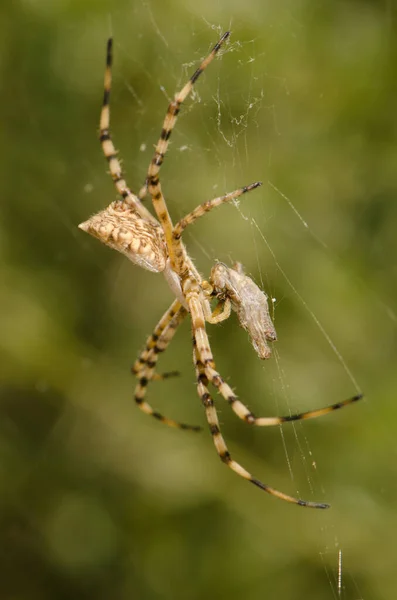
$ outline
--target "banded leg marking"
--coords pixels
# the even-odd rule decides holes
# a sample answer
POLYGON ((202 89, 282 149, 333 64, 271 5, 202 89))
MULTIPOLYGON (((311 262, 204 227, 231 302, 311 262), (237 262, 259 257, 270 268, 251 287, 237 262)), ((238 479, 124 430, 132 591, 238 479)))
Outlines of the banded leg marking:
POLYGON ((185 228, 189 225, 193 223, 199 218, 203 216, 214 208, 231 201, 239 197, 245 193, 255 189, 263 184, 260 182, 256 182, 246 186, 245 186, 227 194, 203 203, 195 208, 195 209, 184 217, 175 225, 173 233, 174 239, 180 239, 185 228))
POLYGON ((238 399, 229 385, 224 380, 219 373, 211 365, 204 369, 209 380, 217 389, 223 398, 228 402, 232 409, 239 418, 254 426, 277 426, 287 422, 302 420, 306 420, 319 417, 349 405, 356 402, 362 398, 363 394, 358 394, 350 398, 323 408, 285 416, 265 417, 255 417, 253 413, 238 399))
POLYGON ((161 134, 156 146, 154 155, 148 168, 147 181, 148 190, 152 198, 153 205, 159 220, 163 228, 171 263, 178 273, 183 272, 184 254, 180 242, 173 239, 173 224, 162 192, 159 174, 166 153, 168 148, 170 136, 175 125, 180 108, 184 101, 191 92, 196 81, 201 74, 215 57, 221 47, 229 36, 231 32, 226 32, 213 48, 209 55, 204 59, 199 67, 180 91, 175 95, 174 99, 169 105, 163 124, 161 134))
MULTIPOLYGON (((158 341, 165 329, 169 326, 172 319, 179 313, 183 314, 183 318, 186 316, 187 312, 182 306, 178 300, 175 300, 161 318, 154 330, 147 340, 145 347, 134 364, 131 370, 133 374, 137 375, 144 369, 148 362, 153 356, 158 357, 159 352, 156 347, 158 341)), ((154 368, 156 364, 152 365, 147 365, 154 368)), ((173 334, 175 333, 176 329, 173 329, 173 334)), ((168 340, 171 341, 172 337, 168 340)))
POLYGON ((156 219, 151 214, 141 203, 137 196, 128 187, 123 175, 120 162, 117 157, 117 152, 111 138, 110 129, 110 98, 112 79, 112 50, 113 42, 111 37, 107 44, 106 66, 104 80, 104 95, 100 118, 100 141, 104 155, 108 162, 111 176, 118 193, 123 199, 127 203, 142 217, 148 219, 152 222, 157 223, 156 219))
POLYGON ((145 348, 132 368, 133 373, 137 376, 138 380, 134 394, 135 401, 139 408, 146 414, 152 416, 163 423, 171 427, 187 430, 200 431, 201 427, 178 422, 163 415, 153 409, 145 400, 146 393, 148 384, 152 381, 166 378, 176 373, 174 372, 161 375, 156 374, 155 370, 159 354, 165 351, 172 339, 178 327, 186 316, 187 312, 178 301, 174 301, 172 305, 162 317, 151 336, 149 337, 145 348))
POLYGON ((323 408, 308 411, 291 415, 275 417, 260 417, 255 419, 255 425, 262 426, 267 426, 278 425, 287 422, 302 420, 306 420, 319 417, 327 414, 356 402, 363 398, 363 394, 360 393, 350 398, 323 408))
POLYGON ((206 375, 204 366, 200 359, 200 351, 195 339, 193 330, 194 359, 196 371, 198 393, 205 410, 206 415, 210 430, 216 450, 222 462, 224 463, 239 476, 247 480, 267 493, 284 501, 309 508, 325 509, 330 507, 328 504, 302 500, 288 495, 266 484, 255 478, 243 467, 239 463, 232 459, 220 430, 219 421, 214 403, 208 389, 208 379, 206 375))

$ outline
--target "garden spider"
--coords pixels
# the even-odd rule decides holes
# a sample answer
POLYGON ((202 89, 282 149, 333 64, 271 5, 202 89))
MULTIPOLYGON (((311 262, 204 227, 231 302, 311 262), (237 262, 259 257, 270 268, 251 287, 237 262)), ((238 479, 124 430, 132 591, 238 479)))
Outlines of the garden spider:
POLYGON ((110 116, 109 103, 111 86, 112 38, 108 40, 103 103, 100 119, 100 140, 116 190, 121 198, 78 226, 112 248, 127 256, 134 264, 156 273, 163 272, 175 298, 157 325, 132 369, 138 380, 135 392, 135 401, 141 410, 170 426, 184 429, 197 430, 201 428, 176 422, 154 411, 145 399, 147 387, 151 380, 166 378, 174 373, 160 375, 155 372, 158 355, 166 349, 183 319, 190 313, 193 339, 193 351, 198 393, 203 405, 215 447, 220 459, 232 470, 264 491, 290 503, 313 508, 328 508, 328 504, 306 501, 292 497, 273 488, 256 479, 231 457, 221 433, 216 409, 208 388, 209 383, 213 385, 240 419, 252 425, 263 426, 279 425, 285 422, 313 418, 343 407, 360 399, 361 394, 339 403, 320 409, 282 417, 256 417, 236 396, 229 385, 216 370, 205 326, 205 322, 218 323, 228 318, 233 308, 241 324, 248 332, 255 349, 261 358, 268 358, 271 352, 266 342, 276 340, 276 333, 269 314, 266 296, 242 270, 239 265, 229 268, 218 262, 212 270, 209 282, 203 280, 189 256, 181 239, 183 230, 212 209, 260 186, 259 181, 202 204, 174 225, 171 219, 163 194, 159 176, 172 131, 182 104, 191 92, 197 79, 214 58, 231 33, 226 32, 169 105, 159 140, 149 166, 145 185, 137 196, 127 187, 110 133, 110 116), (158 221, 141 202, 149 192, 158 221), (211 309, 210 299, 218 300, 215 310, 211 309))

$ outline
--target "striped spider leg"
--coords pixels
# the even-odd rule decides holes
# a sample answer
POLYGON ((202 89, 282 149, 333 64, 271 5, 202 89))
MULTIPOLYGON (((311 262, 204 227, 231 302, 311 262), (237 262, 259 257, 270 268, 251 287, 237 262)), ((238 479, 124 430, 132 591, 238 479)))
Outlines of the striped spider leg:
POLYGON ((198 394, 204 407, 210 430, 216 450, 222 462, 240 476, 249 481, 267 493, 278 498, 291 503, 310 508, 329 508, 328 504, 306 501, 288 495, 263 483, 259 480, 255 478, 243 467, 232 458, 228 450, 227 446, 220 430, 220 426, 215 405, 208 388, 209 379, 207 377, 205 364, 201 363, 200 352, 197 346, 195 331, 193 334, 193 344, 194 348, 193 357, 196 369, 197 386, 198 394))
POLYGON ((163 316, 148 339, 145 347, 134 364, 131 370, 138 380, 134 394, 135 401, 138 407, 145 413, 157 419, 167 425, 171 427, 195 431, 200 431, 201 427, 178 422, 165 416, 154 410, 145 400, 146 393, 148 384, 152 381, 157 380, 162 380, 180 373, 174 372, 159 374, 155 373, 158 358, 160 354, 166 350, 180 324, 181 324, 188 313, 186 309, 180 304, 178 300, 175 300, 163 316))
POLYGON ((325 414, 358 400, 361 396, 321 409, 284 417, 255 417, 235 395, 216 369, 206 330, 205 323, 216 324, 227 319, 234 309, 241 326, 246 330, 259 357, 263 359, 270 357, 270 349, 267 343, 276 339, 276 333, 269 314, 267 297, 243 271, 241 267, 229 268, 218 262, 212 270, 209 281, 203 280, 182 242, 182 235, 185 228, 213 209, 259 187, 262 183, 256 182, 199 205, 174 226, 165 201, 160 181, 160 170, 168 148, 169 140, 182 104, 190 94, 197 79, 215 57, 229 36, 227 31, 169 105, 154 155, 150 163, 145 184, 137 196, 127 186, 110 133, 110 102, 112 55, 112 40, 108 41, 104 87, 104 94, 100 120, 100 141, 119 199, 78 226, 110 247, 122 253, 135 264, 154 273, 163 273, 175 298, 170 307, 159 321, 131 370, 138 380, 135 390, 135 401, 142 411, 168 425, 182 429, 198 430, 198 427, 177 422, 158 413, 146 401, 147 386, 151 381, 164 379, 177 373, 156 374, 158 355, 165 351, 182 321, 190 313, 193 335, 194 355, 198 392, 204 406, 214 443, 221 460, 240 476, 250 481, 267 493, 298 505, 315 508, 328 508, 326 504, 305 501, 289 496, 262 483, 231 458, 221 433, 215 407, 207 387, 211 383, 232 408, 239 418, 253 425, 278 425, 287 421, 311 418, 325 414), (157 220, 141 202, 148 193, 151 197, 157 220), (219 302, 213 311, 211 303, 214 299, 219 302))

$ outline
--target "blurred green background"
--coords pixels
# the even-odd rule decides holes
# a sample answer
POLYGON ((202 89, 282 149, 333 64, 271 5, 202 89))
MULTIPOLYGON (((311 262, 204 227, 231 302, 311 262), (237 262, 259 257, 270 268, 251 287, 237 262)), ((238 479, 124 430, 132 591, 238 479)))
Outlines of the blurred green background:
MULTIPOLYGON (((199 599, 206 597, 237 599, 393 599, 397 597, 396 383, 397 71, 396 5, 391 0, 318 2, 306 0, 182 1, 3 0, 0 7, 1 146, 1 327, 0 480, 1 486, 0 599, 199 599), (329 512, 304 509, 270 498, 221 465, 207 430, 197 435, 168 429, 135 409, 130 366, 172 297, 162 277, 141 270, 76 228, 78 224, 116 198, 97 138, 106 38, 115 35, 115 54, 112 129, 132 189, 141 187, 169 100, 224 30, 232 29, 230 44, 201 79, 181 114, 163 170, 163 188, 175 221, 201 202, 259 179, 265 184, 236 206, 223 206, 186 232, 185 243, 206 275, 215 260, 239 261, 275 300, 274 317, 279 338, 271 360, 261 363, 235 320, 209 329, 218 367, 257 415, 285 414, 337 402, 363 389, 366 400, 325 418, 291 426, 254 430, 237 420, 219 397, 221 423, 232 454, 259 478, 285 492, 333 504, 329 512), (338 592, 338 559, 342 552, 342 581, 338 592)), ((205 425, 203 411, 195 390, 189 326, 186 322, 159 364, 160 371, 180 368, 182 377, 150 386, 149 399, 155 408, 174 418, 205 425)))

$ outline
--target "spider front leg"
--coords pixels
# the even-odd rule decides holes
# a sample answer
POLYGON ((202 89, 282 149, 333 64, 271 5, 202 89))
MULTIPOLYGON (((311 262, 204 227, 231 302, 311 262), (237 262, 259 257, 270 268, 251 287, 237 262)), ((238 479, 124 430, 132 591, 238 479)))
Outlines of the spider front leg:
POLYGON ((155 329, 147 341, 146 346, 132 368, 133 374, 137 376, 138 382, 136 386, 134 395, 135 401, 139 408, 146 414, 152 416, 163 423, 171 427, 187 430, 200 431, 202 427, 181 423, 164 416, 152 408, 145 400, 146 393, 148 384, 152 381, 166 378, 176 373, 171 373, 160 375, 156 374, 155 371, 159 354, 165 351, 174 336, 177 329, 187 315, 187 311, 178 301, 174 301, 170 307, 160 320, 155 329))
POLYGON ((202 299, 202 303, 205 319, 205 320, 211 324, 217 324, 229 318, 231 313, 231 302, 229 298, 218 298, 218 304, 212 312, 211 308, 210 301, 216 295, 213 286, 206 281, 201 281, 200 285, 203 293, 202 299))
POLYGON ((225 441, 221 433, 219 421, 214 403, 208 389, 208 379, 205 366, 208 360, 209 344, 208 338, 205 331, 204 316, 198 296, 191 294, 189 304, 192 317, 193 341, 193 357, 196 373, 198 394, 204 407, 210 430, 216 450, 222 462, 225 464, 239 476, 247 480, 267 493, 287 502, 310 508, 317 508, 322 509, 329 508, 329 504, 306 501, 288 495, 263 483, 259 480, 253 477, 248 471, 232 458, 229 452, 225 441))

